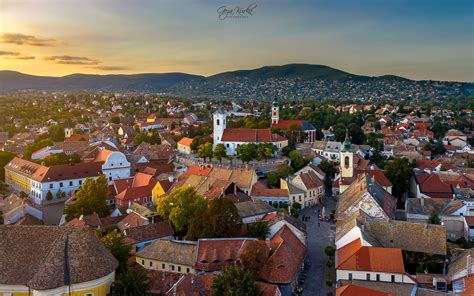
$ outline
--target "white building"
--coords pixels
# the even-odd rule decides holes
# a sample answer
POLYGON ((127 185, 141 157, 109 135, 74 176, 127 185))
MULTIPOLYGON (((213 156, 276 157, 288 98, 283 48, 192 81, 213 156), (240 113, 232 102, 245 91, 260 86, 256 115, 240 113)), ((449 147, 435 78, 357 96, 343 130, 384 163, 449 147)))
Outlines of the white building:
POLYGON ((288 144, 288 139, 278 134, 272 133, 270 129, 254 129, 232 128, 226 128, 227 113, 224 109, 220 108, 213 114, 213 143, 214 147, 218 144, 222 143, 226 148, 228 155, 237 155, 236 150, 238 146, 251 143, 255 144, 266 143, 271 143, 279 150, 289 145, 288 144))

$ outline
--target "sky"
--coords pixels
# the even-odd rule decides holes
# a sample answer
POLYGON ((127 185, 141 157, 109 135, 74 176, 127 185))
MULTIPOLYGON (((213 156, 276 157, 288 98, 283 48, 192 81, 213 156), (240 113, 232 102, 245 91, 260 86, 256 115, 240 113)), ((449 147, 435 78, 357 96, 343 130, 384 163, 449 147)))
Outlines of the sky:
POLYGON ((470 0, 273 0, 228 0, 224 1, 186 0, 0 0, 0 69, 13 70, 36 75, 62 76, 74 73, 142 73, 183 72, 207 76, 226 71, 292 63, 322 64, 356 74, 367 75, 380 75, 391 74, 419 80, 474 81, 474 1, 470 0), (221 11, 235 11, 236 6, 242 8, 240 19, 221 11))

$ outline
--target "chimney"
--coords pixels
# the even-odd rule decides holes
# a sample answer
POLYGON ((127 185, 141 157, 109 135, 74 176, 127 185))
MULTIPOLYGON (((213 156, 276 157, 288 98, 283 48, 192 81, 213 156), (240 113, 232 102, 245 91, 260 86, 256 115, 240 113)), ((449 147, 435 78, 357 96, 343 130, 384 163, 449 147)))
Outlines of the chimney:
POLYGON ((421 198, 421 199, 420 203, 423 208, 425 204, 424 203, 424 198, 421 198))

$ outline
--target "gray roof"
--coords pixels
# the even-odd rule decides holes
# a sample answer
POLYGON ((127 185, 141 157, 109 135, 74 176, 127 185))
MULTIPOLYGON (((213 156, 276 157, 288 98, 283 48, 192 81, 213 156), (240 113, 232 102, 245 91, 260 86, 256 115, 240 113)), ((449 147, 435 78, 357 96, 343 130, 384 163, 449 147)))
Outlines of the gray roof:
POLYGON ((452 276, 461 271, 464 269, 467 269, 467 257, 469 256, 474 257, 474 248, 470 249, 463 250, 459 253, 452 257, 448 266, 448 275, 452 276))
POLYGON ((246 201, 234 204, 237 208, 239 214, 242 218, 263 214, 270 212, 276 211, 276 209, 272 206, 265 202, 261 200, 254 200, 250 201, 246 201))
POLYGON ((185 241, 181 241, 167 240, 161 239, 157 240, 136 254, 137 257, 160 261, 165 262, 190 266, 194 266, 196 258, 196 242, 185 241))
POLYGON ((409 214, 423 215, 428 216, 434 211, 441 216, 448 216, 457 210, 464 206, 464 202, 460 200, 455 200, 440 198, 408 198, 406 204, 406 213, 409 214))
POLYGON ((2 251, 0 258, 0 284, 11 285, 26 285, 35 290, 46 290, 65 286, 65 261, 69 260, 70 282, 74 284, 83 283, 101 278, 113 272, 118 266, 118 262, 107 249, 91 231, 69 227, 49 226, 12 226, 0 225, 0 247, 2 251))

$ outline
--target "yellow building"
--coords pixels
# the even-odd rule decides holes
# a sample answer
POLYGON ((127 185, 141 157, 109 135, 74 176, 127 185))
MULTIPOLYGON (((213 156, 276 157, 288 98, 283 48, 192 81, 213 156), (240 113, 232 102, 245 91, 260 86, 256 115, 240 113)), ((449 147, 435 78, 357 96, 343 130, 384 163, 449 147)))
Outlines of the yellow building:
POLYGON ((115 270, 119 263, 93 233, 85 229, 54 226, 8 226, 0 225, 0 236, 2 240, 2 256, 0 256, 0 296, 35 295, 41 296, 60 295, 87 296, 104 296, 110 293, 110 286, 114 280, 115 270))
POLYGON ((169 191, 173 183, 173 180, 158 180, 152 191, 152 195, 154 204, 156 205, 158 201, 159 198, 169 191))
POLYGON ((146 269, 158 270, 163 271, 186 274, 189 273, 196 273, 194 266, 196 255, 196 242, 167 240, 160 239, 147 246, 136 254, 136 262, 146 269))

